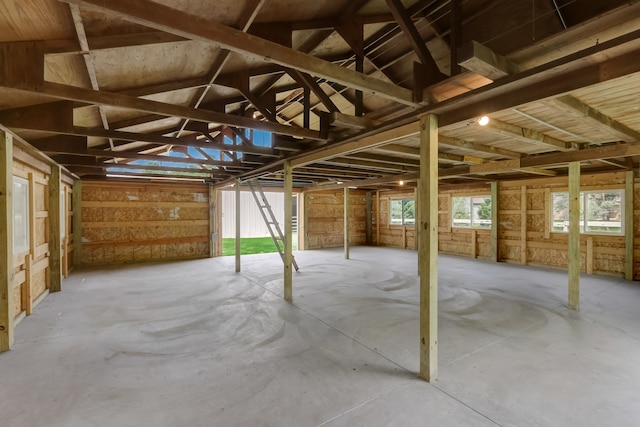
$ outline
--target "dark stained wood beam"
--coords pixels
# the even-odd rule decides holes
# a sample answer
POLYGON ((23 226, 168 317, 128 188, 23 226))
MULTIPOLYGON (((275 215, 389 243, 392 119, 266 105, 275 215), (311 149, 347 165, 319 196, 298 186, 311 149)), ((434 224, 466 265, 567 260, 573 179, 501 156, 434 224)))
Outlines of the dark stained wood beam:
POLYGON ((385 0, 402 31, 406 36, 420 61, 436 78, 438 80, 446 77, 441 74, 435 61, 427 48, 426 44, 422 38, 414 24, 408 11, 405 9, 400 0, 385 0))
POLYGON ((284 66, 297 69, 304 72, 371 93, 411 106, 415 106, 411 91, 339 66, 309 55, 251 35, 219 23, 213 23, 209 20, 196 16, 147 0, 139 0, 134 3, 127 0, 111 0, 107 3, 101 0, 64 0, 71 3, 121 17, 132 22, 184 37, 218 45, 222 47, 257 59, 270 61, 284 66))
POLYGON ((292 78, 298 82, 302 86, 312 91, 316 96, 328 110, 330 112, 340 111, 339 109, 331 99, 329 95, 323 90, 315 79, 311 76, 305 73, 299 72, 301 71, 291 69, 288 72, 292 78))

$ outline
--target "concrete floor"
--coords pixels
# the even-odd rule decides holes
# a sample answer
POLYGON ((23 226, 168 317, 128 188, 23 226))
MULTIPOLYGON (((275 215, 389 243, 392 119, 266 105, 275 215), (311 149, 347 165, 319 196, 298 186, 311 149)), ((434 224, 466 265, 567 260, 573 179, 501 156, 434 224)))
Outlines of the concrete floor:
POLYGON ((49 296, 32 314, 17 326, 15 350, 0 355, 0 426, 31 426, 614 426, 639 426, 640 418, 640 285, 613 278, 583 275, 580 313, 566 309, 566 272, 440 256, 440 379, 430 384, 415 378, 418 367, 418 288, 415 252, 388 248, 352 247, 350 262, 342 259, 342 250, 304 251, 295 256, 302 270, 294 275, 294 305, 282 301, 281 263, 276 254, 243 256, 243 274, 233 273, 233 257, 160 264, 131 265, 74 272, 63 284, 63 292, 49 296))

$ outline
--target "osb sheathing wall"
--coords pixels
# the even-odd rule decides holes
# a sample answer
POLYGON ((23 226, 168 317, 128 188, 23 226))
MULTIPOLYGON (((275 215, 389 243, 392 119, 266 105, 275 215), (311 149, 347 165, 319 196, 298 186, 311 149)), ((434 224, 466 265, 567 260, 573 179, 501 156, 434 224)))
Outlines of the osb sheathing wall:
POLYGON ((83 181, 82 190, 82 260, 84 264, 98 264, 121 263, 163 259, 195 258, 209 256, 209 189, 204 185, 154 184, 115 183, 83 181))
MULTIPOLYGON (((534 179, 523 181, 502 182, 498 183, 498 261, 503 262, 563 268, 567 267, 568 234, 550 232, 551 210, 551 192, 567 191, 567 177, 534 179)), ((451 228, 451 198, 457 196, 491 195, 490 186, 481 187, 461 187, 440 192, 438 209, 439 231, 439 250, 444 253, 487 259, 491 258, 491 230, 451 228)), ((581 234, 581 261, 582 271, 590 274, 623 275, 625 270, 625 237, 616 235, 581 234)), ((625 190, 625 172, 583 175, 581 179, 581 191, 608 189, 625 190)), ((636 183, 634 189, 634 229, 636 260, 638 257, 638 238, 640 234, 640 192, 636 183)), ((400 236, 396 236, 388 245, 402 247, 400 236)), ((640 267, 636 261, 634 265, 634 278, 638 279, 640 267)))
POLYGON ((50 167, 16 147, 15 150, 21 159, 13 161, 13 175, 29 181, 29 247, 26 251, 15 253, 13 261, 14 275, 13 283, 14 291, 13 309, 16 317, 30 314, 35 305, 45 294, 49 288, 50 281, 49 186, 50 167))
MULTIPOLYGON (((550 232, 551 210, 551 192, 567 191, 567 179, 564 177, 499 183, 499 199, 498 260, 506 262, 566 268, 568 260, 568 234, 550 232)), ((580 234, 581 270, 586 273, 624 275, 625 270, 625 235, 580 234)), ((625 172, 585 175, 581 177, 581 191, 625 188, 625 172)), ((637 248, 639 195, 637 185, 634 185, 634 234, 637 248)))
MULTIPOLYGON (((304 193, 305 199, 304 203, 305 231, 305 249, 315 249, 333 247, 338 247, 344 245, 344 193, 342 189, 333 191, 317 191, 304 193)), ((366 243, 366 192, 361 190, 349 190, 349 245, 358 245, 366 243)))
MULTIPOLYGON (((400 191, 384 192, 379 193, 379 198, 378 209, 379 215, 377 218, 375 231, 376 239, 379 245, 406 248, 416 249, 415 228, 413 225, 395 225, 390 224, 390 201, 394 199, 414 199, 415 195, 413 189, 400 191)), ((372 199, 377 201, 377 196, 372 199)))

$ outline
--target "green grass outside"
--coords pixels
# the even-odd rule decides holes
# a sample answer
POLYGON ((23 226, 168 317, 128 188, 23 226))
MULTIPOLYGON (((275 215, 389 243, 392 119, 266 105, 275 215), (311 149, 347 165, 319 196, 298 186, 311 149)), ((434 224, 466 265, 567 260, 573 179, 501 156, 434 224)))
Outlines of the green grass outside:
MULTIPOLYGON (((261 238, 241 238, 241 255, 277 252, 277 249, 271 237, 263 237, 261 238)), ((235 238, 224 238, 222 242, 223 250, 223 256, 235 255, 235 238)), ((298 249, 295 241, 293 244, 293 250, 298 249)))

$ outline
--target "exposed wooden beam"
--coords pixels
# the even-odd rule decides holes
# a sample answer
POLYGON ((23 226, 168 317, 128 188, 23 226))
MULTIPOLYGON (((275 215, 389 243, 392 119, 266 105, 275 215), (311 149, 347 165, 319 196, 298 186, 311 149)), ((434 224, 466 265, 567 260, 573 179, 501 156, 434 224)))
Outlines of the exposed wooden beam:
POLYGON ((60 166, 56 165, 51 167, 51 175, 49 176, 48 193, 48 226, 49 236, 48 234, 50 256, 49 265, 49 288, 50 292, 57 292, 61 291, 63 273, 62 262, 63 255, 62 250, 61 221, 66 221, 66 218, 62 217, 61 212, 61 198, 60 194, 61 188, 61 170, 60 166))
MULTIPOLYGON (((88 44, 91 50, 97 50, 121 48, 173 42, 186 41, 188 39, 164 32, 160 31, 149 31, 151 32, 134 33, 91 37, 87 37, 88 44)), ((79 54, 83 51, 77 40, 67 39, 59 39, 57 40, 48 40, 44 42, 44 52, 47 54, 79 54)))
POLYGON ((501 148, 486 145, 474 142, 463 140, 442 135, 439 135, 439 143, 441 144, 471 151, 480 152, 501 156, 511 158, 520 158, 525 156, 523 153, 501 148))
POLYGON ((284 164, 284 221, 284 255, 283 259, 284 265, 284 285, 283 294, 286 301, 291 302, 293 298, 292 286, 293 266, 292 242, 293 226, 292 216, 293 212, 293 169, 289 162, 285 161, 284 164))
POLYGON ((483 76, 494 81, 512 74, 515 74, 521 71, 521 67, 517 64, 503 56, 497 54, 487 47, 476 41, 472 41, 461 48, 459 54, 459 64, 470 71, 483 76))
POLYGON ((441 177, 453 176, 459 176, 471 174, 484 174, 503 173, 521 168, 540 167, 558 164, 611 158, 630 157, 640 155, 640 145, 617 145, 612 145, 567 152, 544 154, 517 159, 494 161, 480 165, 462 166, 446 169, 441 169, 440 174, 441 177))
POLYGON ((232 115, 206 110, 196 109, 113 93, 102 91, 98 92, 78 87, 46 82, 38 93, 58 99, 76 101, 99 105, 106 105, 121 108, 126 108, 149 113, 177 117, 209 123, 218 123, 237 127, 263 130, 274 133, 312 139, 327 139, 318 132, 306 129, 283 125, 232 115))
POLYGON ((410 135, 418 135, 419 126, 417 122, 413 122, 403 126, 385 131, 375 133, 369 136, 344 143, 334 146, 323 147, 298 156, 294 156, 291 160, 292 165, 299 166, 330 158, 337 155, 343 155, 369 148, 373 148, 410 135))
POLYGON ((392 14, 413 48, 421 63, 428 68, 429 72, 434 78, 434 82, 447 77, 441 74, 433 58, 420 34, 414 24, 409 13, 404 7, 400 0, 385 0, 392 14))
POLYGON ((540 168, 528 167, 524 167, 517 170, 534 175, 551 176, 557 176, 557 171, 549 170, 540 168))
POLYGON ((112 14, 133 22, 190 39, 216 44, 226 49, 244 54, 262 61, 266 60, 336 82, 350 87, 381 96, 411 106, 415 105, 411 91, 339 66, 315 57, 248 34, 236 29, 147 0, 140 0, 133 3, 128 0, 110 0, 107 4, 102 0, 63 0, 80 6, 98 10, 104 13, 112 14))
MULTIPOLYGON (((220 161, 201 159, 154 155, 123 151, 115 151, 103 150, 87 149, 86 152, 80 153, 73 153, 72 155, 83 157, 108 158, 139 160, 146 160, 171 163, 192 164, 226 167, 248 167, 240 162, 235 161, 231 162, 220 161)), ((59 161, 63 164, 71 164, 66 158, 59 161)))
POLYGON ((365 117, 352 116, 335 111, 331 113, 330 120, 330 124, 337 127, 362 130, 372 126, 373 122, 365 117))
POLYGON ((625 125, 596 109, 584 103, 571 95, 566 95, 548 101, 554 106, 562 111, 582 120, 597 128, 601 129, 617 138, 627 142, 640 142, 640 132, 637 131, 625 125))
POLYGON ((494 119, 491 119, 487 125, 482 127, 478 125, 479 128, 527 143, 532 143, 539 144, 554 148, 563 151, 567 151, 574 148, 571 142, 563 141, 549 136, 535 130, 524 128, 505 122, 494 119))
POLYGON ((328 94, 323 90, 315 79, 309 75, 304 73, 293 69, 288 71, 291 77, 295 80, 302 86, 308 89, 313 92, 320 101, 326 107, 329 112, 338 112, 340 111, 328 94))
POLYGON ((363 188, 374 187, 387 184, 394 183, 401 181, 407 182, 412 181, 416 181, 419 177, 419 172, 387 175, 377 178, 350 180, 352 181, 346 181, 340 184, 332 184, 322 185, 306 188, 305 192, 332 190, 341 189, 348 186, 363 188))

